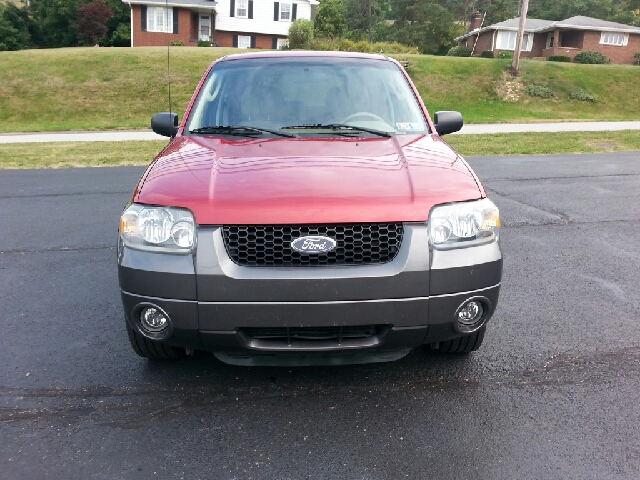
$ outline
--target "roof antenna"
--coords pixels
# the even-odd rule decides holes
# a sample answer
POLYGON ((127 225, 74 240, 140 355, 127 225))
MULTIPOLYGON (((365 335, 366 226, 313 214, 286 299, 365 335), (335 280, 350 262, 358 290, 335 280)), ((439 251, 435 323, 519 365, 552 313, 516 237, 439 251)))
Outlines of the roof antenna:
MULTIPOLYGON (((170 66, 170 49, 171 41, 169 36, 169 41, 167 47, 167 65, 168 87, 169 113, 169 118, 172 119, 171 87, 170 66)), ((168 17, 169 19, 168 10, 168 0, 165 0, 165 22, 168 23, 168 17)), ((165 26, 166 30, 168 30, 168 25, 165 26)), ((175 125, 171 125, 172 128, 175 125)))

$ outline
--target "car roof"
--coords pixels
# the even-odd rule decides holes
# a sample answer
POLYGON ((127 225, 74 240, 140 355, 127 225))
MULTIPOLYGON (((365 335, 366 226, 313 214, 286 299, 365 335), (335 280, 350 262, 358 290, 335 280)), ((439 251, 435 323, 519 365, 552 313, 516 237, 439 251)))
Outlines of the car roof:
POLYGON ((390 61, 390 58, 384 55, 356 52, 328 51, 319 51, 297 50, 286 51, 272 50, 273 51, 252 52, 228 55, 219 60, 221 61, 234 60, 257 58, 270 58, 305 57, 338 58, 357 58, 381 60, 385 60, 390 61))

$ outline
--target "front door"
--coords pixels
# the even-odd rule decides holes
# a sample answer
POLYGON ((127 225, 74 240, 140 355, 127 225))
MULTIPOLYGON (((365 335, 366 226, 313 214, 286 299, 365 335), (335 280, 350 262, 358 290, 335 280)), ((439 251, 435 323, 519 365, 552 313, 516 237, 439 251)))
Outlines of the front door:
POLYGON ((211 17, 208 15, 200 15, 199 30, 199 40, 205 41, 209 41, 211 38, 211 17))

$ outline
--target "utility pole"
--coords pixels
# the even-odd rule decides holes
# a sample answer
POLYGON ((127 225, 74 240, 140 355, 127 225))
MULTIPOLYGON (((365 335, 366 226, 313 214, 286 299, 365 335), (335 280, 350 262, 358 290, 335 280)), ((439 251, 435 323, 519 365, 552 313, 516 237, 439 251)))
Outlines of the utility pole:
POLYGON ((522 43, 524 36, 524 32, 526 21, 526 17, 528 9, 529 0, 521 0, 520 9, 520 17, 518 34, 516 40, 515 50, 512 65, 512 74, 516 77, 518 74, 519 64, 522 47, 522 43))

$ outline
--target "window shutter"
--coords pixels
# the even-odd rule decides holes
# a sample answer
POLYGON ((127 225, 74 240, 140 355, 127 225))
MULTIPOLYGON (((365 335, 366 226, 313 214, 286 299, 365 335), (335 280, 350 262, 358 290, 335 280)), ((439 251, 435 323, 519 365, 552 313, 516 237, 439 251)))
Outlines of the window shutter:
POLYGON ((178 34, 179 32, 179 9, 177 8, 173 8, 173 34, 178 34))
POLYGON ((292 22, 296 20, 297 14, 297 4, 293 3, 292 5, 292 9, 291 20, 292 22))
POLYGON ((250 44, 250 48, 255 49, 256 47, 256 36, 251 36, 250 44))
POLYGON ((143 31, 147 31, 147 6, 143 5, 141 7, 141 30, 143 31))
POLYGON ((248 5, 248 19, 253 19, 253 4, 254 4, 253 0, 249 0, 248 5))
POLYGON ((230 17, 235 17, 235 0, 231 0, 230 3, 230 17))
POLYGON ((238 47, 238 35, 236 34, 234 35, 233 36, 233 47, 236 48, 238 47))
POLYGON ((272 40, 272 49, 277 49, 278 38, 277 37, 273 37, 272 40))
POLYGON ((280 11, 279 2, 274 2, 274 21, 279 21, 279 17, 280 11))

